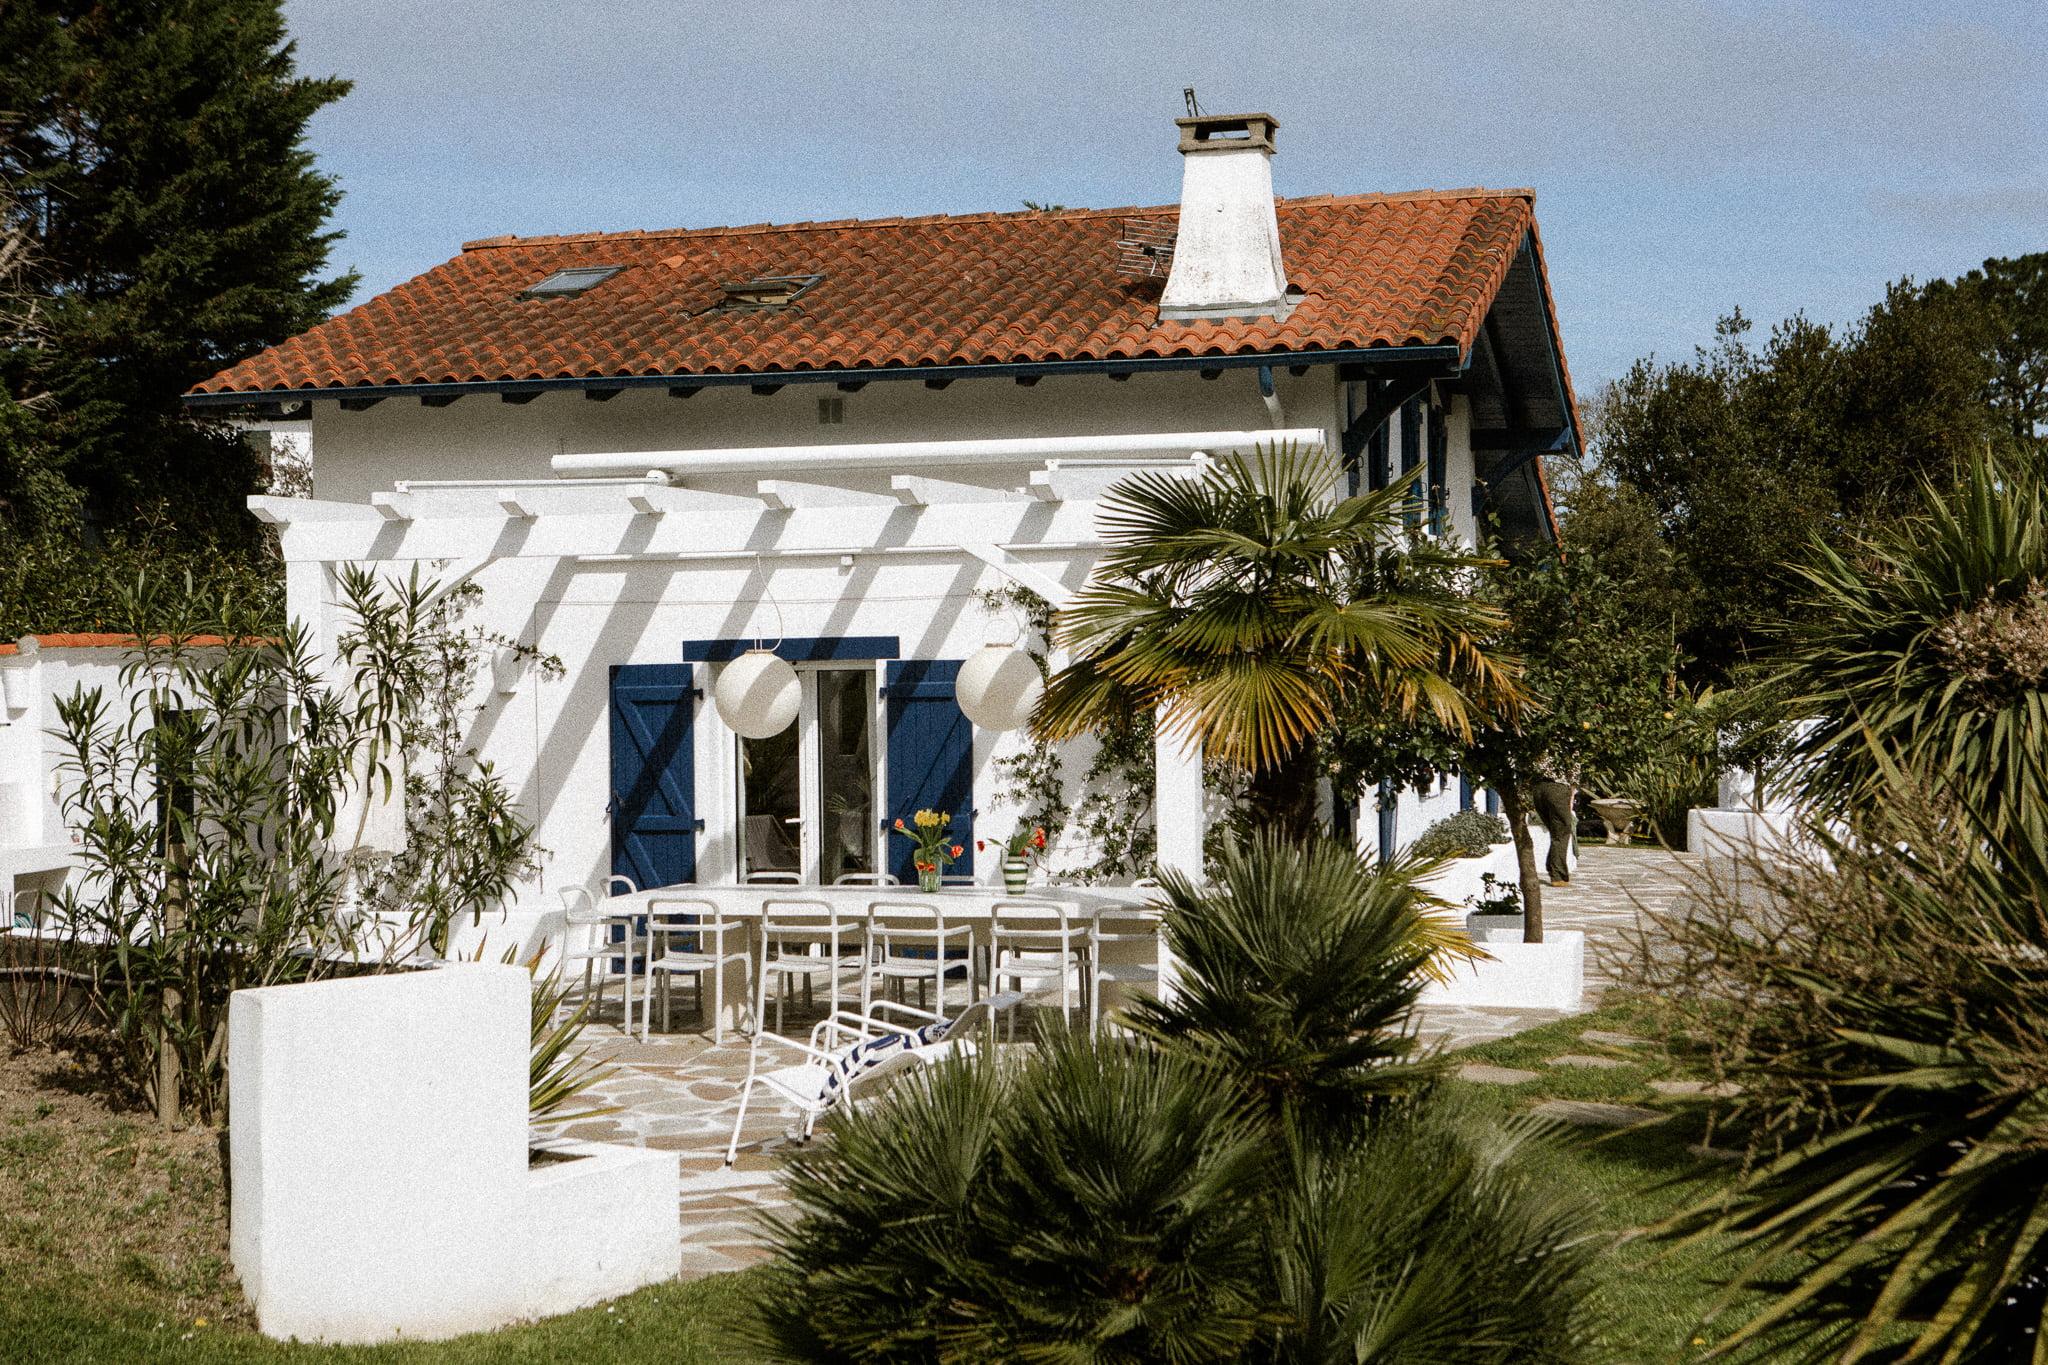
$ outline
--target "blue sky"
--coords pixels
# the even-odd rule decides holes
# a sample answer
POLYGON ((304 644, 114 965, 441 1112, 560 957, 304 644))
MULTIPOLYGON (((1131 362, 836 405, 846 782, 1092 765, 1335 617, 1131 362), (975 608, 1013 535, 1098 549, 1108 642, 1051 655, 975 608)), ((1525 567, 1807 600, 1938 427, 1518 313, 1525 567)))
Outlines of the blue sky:
POLYGON ((1188 84, 1208 111, 1266 110, 1281 120, 1274 180, 1282 195, 1484 185, 1534 187, 1569 356, 1583 393, 1646 353, 1685 356, 1733 305, 1765 325, 1798 311, 1832 324, 1854 320, 1892 279, 1956 274, 1989 256, 2048 250, 2048 4, 1480 3, 935 3, 535 3, 531 0, 287 0, 302 70, 351 78, 356 91, 315 118, 310 144, 344 189, 335 266, 359 270, 364 299, 450 256, 475 236, 1008 209, 1027 199, 1081 206, 1170 203, 1179 195, 1173 124, 1188 84))

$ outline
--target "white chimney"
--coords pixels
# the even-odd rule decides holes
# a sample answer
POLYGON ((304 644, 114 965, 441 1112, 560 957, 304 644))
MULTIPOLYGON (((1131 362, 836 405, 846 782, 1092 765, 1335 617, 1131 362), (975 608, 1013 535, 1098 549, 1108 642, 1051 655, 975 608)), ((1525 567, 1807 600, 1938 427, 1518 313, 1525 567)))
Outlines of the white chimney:
POLYGON ((1277 121, 1265 113, 1229 115, 1203 115, 1177 119, 1184 173, 1178 229, 1171 269, 1160 302, 1161 318, 1284 316, 1291 308, 1281 254, 1270 164, 1277 121))

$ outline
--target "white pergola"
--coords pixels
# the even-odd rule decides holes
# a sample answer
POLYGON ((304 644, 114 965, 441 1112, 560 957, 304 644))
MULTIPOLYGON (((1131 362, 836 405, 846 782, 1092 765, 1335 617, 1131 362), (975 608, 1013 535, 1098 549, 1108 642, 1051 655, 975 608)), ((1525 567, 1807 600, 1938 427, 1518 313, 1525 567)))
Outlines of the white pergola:
MULTIPOLYGON (((329 613, 336 564, 445 563, 444 592, 500 560, 542 560, 595 568, 622 563, 834 559, 846 566, 867 558, 910 555, 973 559, 1060 607, 1101 552, 1100 499, 1113 482, 1139 468, 1196 476, 1212 451, 1277 440, 1318 441, 1320 430, 1282 431, 891 444, 885 446, 659 452, 557 457, 555 464, 599 476, 497 481, 404 481, 362 503, 271 497, 251 498, 252 512, 278 531, 292 604, 320 603, 319 619, 306 621, 323 653, 331 649, 329 613), (938 468, 1034 464, 1020 486, 1008 488, 884 470, 919 463, 938 468), (711 491, 677 482, 714 473, 731 485, 736 471, 790 473, 757 479, 751 492, 711 491)), ((1205 819, 1200 750, 1162 732, 1156 750, 1155 814, 1160 866, 1198 875, 1205 819)))

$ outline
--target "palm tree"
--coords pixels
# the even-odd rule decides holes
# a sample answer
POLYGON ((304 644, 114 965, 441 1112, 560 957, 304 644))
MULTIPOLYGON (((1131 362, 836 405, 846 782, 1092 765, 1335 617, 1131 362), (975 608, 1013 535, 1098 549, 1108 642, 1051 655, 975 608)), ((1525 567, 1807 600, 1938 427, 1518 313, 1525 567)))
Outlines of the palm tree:
POLYGON ((1324 449, 1283 446, 1223 457, 1196 480, 1161 472, 1138 472, 1116 485, 1104 500, 1105 553, 1091 583, 1055 621, 1055 640, 1075 656, 1051 681, 1033 722, 1041 737, 1063 740, 1161 706, 1166 731, 1199 740, 1206 756, 1245 772, 1254 817, 1299 840, 1315 829, 1316 739, 1347 701, 1363 700, 1403 719, 1425 716, 1463 736, 1474 712, 1511 712, 1520 700, 1513 662, 1490 653, 1482 642, 1503 625, 1496 610, 1472 600, 1462 584, 1488 561, 1404 536, 1403 521, 1415 494, 1405 485, 1338 500, 1339 464, 1324 449))
POLYGON ((1241 1089, 1255 1110, 1313 1135, 1353 1130, 1389 1101, 1427 1088, 1442 1068, 1420 1054, 1411 1016, 1430 962, 1439 955, 1471 951, 1464 936, 1430 911, 1437 904, 1414 881, 1435 865, 1405 858, 1379 871, 1335 839, 1295 844, 1271 830, 1224 849, 1203 888, 1176 872, 1162 877, 1166 932, 1179 970, 1172 1000, 1142 999, 1131 1012, 1133 1027, 1170 1049, 1190 1052, 1241 1089))

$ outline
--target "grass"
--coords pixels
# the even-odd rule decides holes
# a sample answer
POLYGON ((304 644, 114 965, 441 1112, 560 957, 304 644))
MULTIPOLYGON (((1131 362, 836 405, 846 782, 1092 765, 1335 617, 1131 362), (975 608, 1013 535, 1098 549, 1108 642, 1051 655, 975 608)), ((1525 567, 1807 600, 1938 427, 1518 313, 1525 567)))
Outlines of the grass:
MULTIPOLYGON (((1562 1149, 1549 1159, 1554 1177, 1578 1189, 1616 1242, 1605 1257, 1609 1312, 1616 1340, 1626 1344, 1625 1360, 1685 1360, 1720 1334, 1701 1325, 1701 1316, 1719 1291, 1716 1277, 1722 1269, 1711 1246, 1671 1248, 1626 1234, 1661 1221, 1731 1178, 1739 1167, 1725 1159, 1703 1155, 1699 1149, 1709 1133, 1697 1114, 1626 1129, 1565 1129, 1562 1149)), ((1535 1078, 1512 1086, 1454 1081, 1451 1085, 1472 1103, 1507 1117, 1553 1098, 1650 1108, 1673 1108, 1648 1082, 1686 1077, 1651 1046, 1628 1048, 1587 1043, 1580 1035, 1589 1030, 1653 1038, 1650 1011, 1622 999, 1600 1009, 1453 1054, 1458 1064, 1477 1062, 1537 1073, 1535 1078), (1550 1066, 1549 1059, 1566 1054, 1609 1057, 1621 1064, 1613 1067, 1550 1066)))
POLYGON ((143 1114, 109 1102, 93 1074, 76 1059, 44 1053, 10 1058, 0 1048, 0 1362, 180 1362, 184 1363, 306 1361, 330 1365, 459 1365, 464 1362, 655 1361, 683 1365, 751 1359, 733 1344, 734 1328, 751 1304, 750 1276, 736 1275, 655 1286, 607 1304, 540 1323, 448 1341, 359 1348, 329 1348, 272 1342, 258 1334, 228 1262, 221 1145, 217 1134, 203 1129, 165 1135, 143 1114))
MULTIPOLYGON (((210 1131, 163 1135, 141 1114, 111 1106, 78 1063, 45 1054, 0 1061, 0 1332, 0 1362, 321 1362, 326 1365, 486 1362, 658 1361, 673 1365, 752 1359, 735 1342, 736 1326, 750 1310, 754 1278, 744 1274, 653 1287, 615 1302, 541 1323, 446 1342, 330 1349, 272 1342, 258 1334, 228 1264, 220 1144, 210 1131)), ((1514 1086, 1450 1083, 1472 1105, 1507 1117, 1550 1098, 1651 1106, 1661 1102, 1647 1083, 1674 1073, 1646 1049, 1604 1049, 1579 1037, 1587 1029, 1640 1034, 1650 1027, 1646 1010, 1623 1003, 1455 1054, 1459 1062, 1485 1062, 1539 1073, 1514 1086), (1612 1068, 1551 1067, 1548 1058, 1568 1053, 1611 1055, 1623 1064, 1612 1068)), ((1725 1178, 1734 1168, 1691 1151, 1703 1134, 1695 1122, 1675 1119, 1636 1130, 1567 1130, 1559 1152, 1532 1154, 1550 1176, 1579 1189, 1611 1235, 1654 1222, 1693 1196, 1670 1185, 1675 1175, 1725 1178)), ((1696 1331, 1699 1314, 1714 1293, 1710 1250, 1661 1255, 1649 1243, 1618 1237, 1607 1257, 1610 1311, 1627 1360, 1681 1359, 1713 1334, 1696 1331)))

